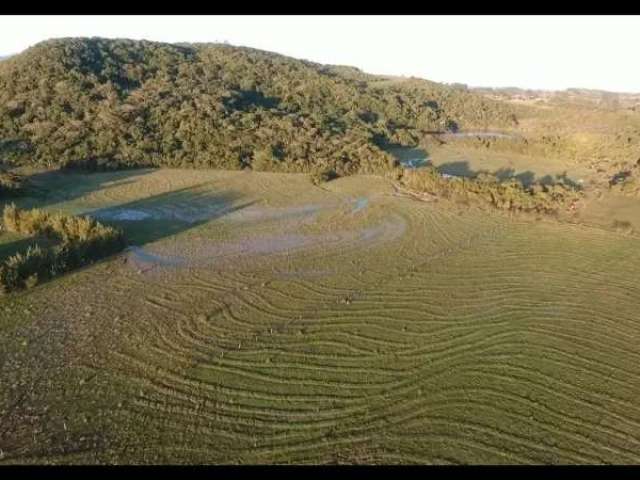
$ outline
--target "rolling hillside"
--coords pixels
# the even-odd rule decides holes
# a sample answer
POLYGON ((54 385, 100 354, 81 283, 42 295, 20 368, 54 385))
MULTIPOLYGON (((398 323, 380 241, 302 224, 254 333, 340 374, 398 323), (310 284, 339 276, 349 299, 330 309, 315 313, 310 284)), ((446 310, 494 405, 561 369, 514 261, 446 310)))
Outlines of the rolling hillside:
POLYGON ((150 166, 203 167, 298 172, 332 168, 338 175, 384 171, 395 166, 396 160, 381 148, 388 143, 417 145, 426 132, 470 128, 509 127, 515 119, 512 107, 469 92, 424 80, 391 82, 351 67, 325 66, 259 50, 216 44, 167 44, 144 41, 71 38, 45 41, 0 64, 0 153, 3 163, 52 167, 79 166, 106 168, 150 166))
POLYGON ((595 106, 593 91, 551 101, 519 100, 517 90, 495 100, 461 85, 444 85, 426 80, 372 75, 349 66, 321 65, 263 51, 215 44, 172 44, 94 38, 49 40, 0 63, 0 313, 0 464, 640 464, 640 365, 638 307, 640 303, 640 117, 636 110, 595 106), (343 177, 322 185, 314 180, 343 177))

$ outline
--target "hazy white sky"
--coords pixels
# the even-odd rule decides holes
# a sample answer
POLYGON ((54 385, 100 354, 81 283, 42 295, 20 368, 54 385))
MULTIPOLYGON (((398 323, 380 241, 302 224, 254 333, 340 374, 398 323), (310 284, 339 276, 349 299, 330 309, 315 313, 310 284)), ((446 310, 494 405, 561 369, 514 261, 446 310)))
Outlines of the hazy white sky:
POLYGON ((640 17, 634 16, 285 16, 0 16, 0 55, 17 53, 39 41, 53 37, 86 36, 114 37, 173 42, 204 42, 221 41, 273 51, 322 63, 354 65, 369 73, 415 76, 443 82, 458 82, 476 86, 516 86, 526 88, 555 89, 578 87, 640 93, 640 63, 636 58, 640 42, 640 17))

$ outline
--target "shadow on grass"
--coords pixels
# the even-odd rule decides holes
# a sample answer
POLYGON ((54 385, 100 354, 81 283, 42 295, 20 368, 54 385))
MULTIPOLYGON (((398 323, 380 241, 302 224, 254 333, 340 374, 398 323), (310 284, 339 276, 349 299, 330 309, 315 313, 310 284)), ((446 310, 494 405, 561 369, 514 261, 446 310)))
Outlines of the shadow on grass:
POLYGON ((494 171, 484 170, 474 170, 470 168, 469 162, 465 161, 457 161, 442 164, 436 167, 439 172, 443 174, 460 177, 474 178, 482 173, 488 173, 493 175, 502 181, 513 178, 518 180, 525 186, 529 186, 536 182, 545 185, 552 185, 558 183, 562 183, 576 190, 582 190, 582 185, 568 177, 566 172, 554 176, 548 175, 537 177, 535 173, 531 171, 526 171, 517 173, 513 168, 502 168, 494 171))
MULTIPOLYGON (((42 208, 78 198, 100 190, 116 187, 135 182, 140 176, 151 173, 154 169, 132 169, 127 170, 108 172, 91 172, 56 170, 43 171, 26 176, 25 187, 24 191, 13 195, 0 198, 0 224, 2 211, 6 204, 15 203, 18 207, 26 209, 35 208, 42 208)), ((10 235, 17 239, 3 242, 0 236, 0 262, 4 262, 9 257, 18 253, 25 253, 28 247, 35 245, 46 247, 53 245, 52 241, 39 237, 22 238, 18 235, 5 233, 0 235, 10 235)))
MULTIPOLYGON (((117 226, 123 230, 127 244, 132 247, 137 258, 149 263, 167 263, 167 260, 144 251, 143 246, 161 239, 173 236, 251 205, 255 202, 239 203, 239 196, 231 192, 213 192, 203 184, 160 194, 110 207, 81 213, 90 216, 103 223, 117 226)), ((143 175, 151 173, 154 169, 141 169, 94 173, 54 171, 36 173, 27 177, 28 183, 24 192, 18 197, 2 199, 1 205, 13 202, 23 209, 50 207, 79 198, 97 191, 134 183, 143 175)), ((39 236, 27 238, 16 235, 3 233, 10 237, 0 238, 0 264, 17 253, 25 253, 30 246, 38 245, 44 248, 52 247, 56 242, 39 236)), ((83 270, 108 259, 110 255, 64 273, 83 270)), ((52 278, 40 281, 39 285, 51 282, 52 278)))
POLYGON ((6 242, 2 242, 2 236, 0 236, 0 263, 12 256, 18 253, 24 253, 31 246, 37 245, 41 247, 47 247, 55 243, 45 239, 34 237, 19 238, 6 242))
MULTIPOLYGON (((126 241, 138 261, 159 265, 182 265, 182 258, 166 258, 144 251, 143 246, 161 239, 173 236, 249 206, 256 202, 239 203, 240 196, 232 192, 214 192, 204 188, 205 184, 164 193, 106 208, 84 212, 83 215, 88 215, 103 223, 122 228, 126 241)), ((0 244, 0 262, 18 252, 25 252, 29 246, 36 244, 46 247, 52 246, 55 242, 33 237, 31 238, 20 238, 0 244)), ((94 264, 108 260, 108 256, 64 273, 83 270, 94 264)), ((49 283, 54 278, 41 282, 40 284, 49 283)))
POLYGON ((107 172, 93 172, 58 170, 54 170, 36 173, 27 177, 25 191, 19 196, 12 199, 7 199, 6 202, 13 201, 23 208, 45 207, 73 200, 98 191, 133 183, 140 177, 155 171, 152 169, 132 169, 107 172))
POLYGON ((468 162, 464 161, 457 161, 453 162, 445 163, 441 165, 436 167, 436 168, 440 173, 453 176, 473 178, 481 171, 475 171, 471 170, 468 162))
POLYGON ((102 223, 109 224, 122 228, 130 245, 141 246, 168 237, 173 236, 249 206, 256 202, 238 203, 240 196, 232 192, 213 192, 203 188, 205 184, 159 194, 142 199, 98 210, 88 211, 84 213, 95 218, 102 223))

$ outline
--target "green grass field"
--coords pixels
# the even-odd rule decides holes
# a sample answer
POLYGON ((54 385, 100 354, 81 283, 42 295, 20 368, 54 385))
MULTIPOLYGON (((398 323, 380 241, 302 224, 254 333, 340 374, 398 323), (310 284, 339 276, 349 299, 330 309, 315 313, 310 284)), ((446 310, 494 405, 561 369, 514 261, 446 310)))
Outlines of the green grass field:
MULTIPOLYGON (((494 213, 441 201, 426 203, 398 196, 388 181, 372 176, 353 176, 314 187, 305 175, 237 172, 146 170, 88 175, 45 172, 33 175, 37 193, 16 203, 75 214, 88 213, 123 228, 133 246, 125 253, 24 292, 0 299, 0 463, 640 463, 640 322, 638 318, 640 237, 609 230, 605 205, 589 224, 573 224, 494 213)), ((1 235, 0 248, 16 240, 1 235)))

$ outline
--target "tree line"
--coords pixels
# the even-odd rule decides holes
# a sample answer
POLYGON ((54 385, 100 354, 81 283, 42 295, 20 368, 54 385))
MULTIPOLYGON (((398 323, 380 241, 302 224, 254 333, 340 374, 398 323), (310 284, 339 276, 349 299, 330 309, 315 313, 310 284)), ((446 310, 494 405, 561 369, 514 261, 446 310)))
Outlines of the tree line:
POLYGON ((459 202, 472 202, 478 205, 487 205, 498 210, 537 213, 555 215, 562 209, 570 208, 583 196, 581 191, 560 176, 554 184, 544 184, 540 182, 534 182, 526 186, 518 179, 512 177, 502 181, 494 175, 482 172, 471 178, 444 176, 433 165, 415 170, 405 170, 400 177, 401 184, 411 191, 427 193, 439 197, 447 198, 459 202))

